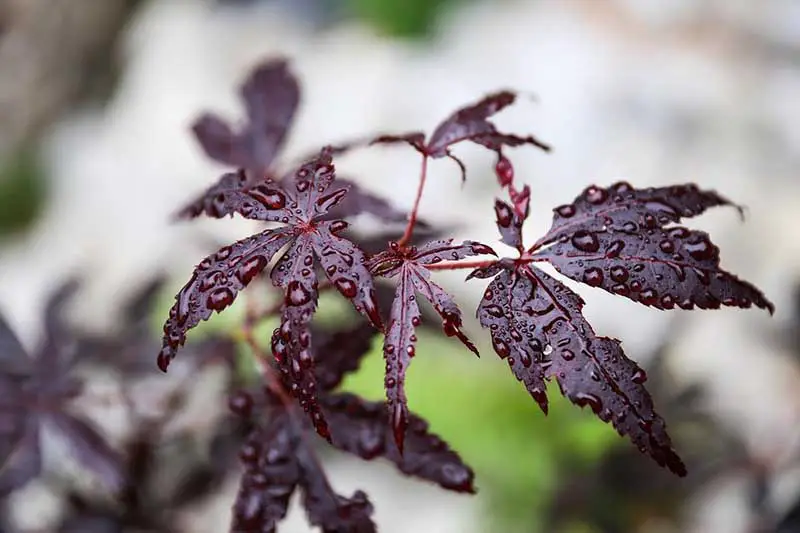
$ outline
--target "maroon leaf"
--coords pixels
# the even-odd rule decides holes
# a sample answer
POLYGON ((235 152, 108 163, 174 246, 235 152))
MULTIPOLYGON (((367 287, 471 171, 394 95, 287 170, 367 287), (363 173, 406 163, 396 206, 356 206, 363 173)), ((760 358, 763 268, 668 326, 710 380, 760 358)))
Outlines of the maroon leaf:
POLYGON ((290 497, 300 479, 300 471, 295 455, 297 437, 291 430, 291 426, 287 423, 286 414, 276 412, 264 429, 255 432, 242 447, 240 456, 245 469, 237 496, 233 506, 231 533, 246 532, 272 533, 276 531, 277 523, 285 517, 290 497))
POLYGON ((364 253, 351 242, 338 236, 348 225, 342 221, 320 220, 345 197, 346 189, 330 190, 334 179, 334 170, 328 149, 323 149, 319 157, 302 165, 296 174, 293 187, 280 193, 286 227, 266 231, 225 248, 199 265, 191 280, 179 293, 166 324, 162 350, 158 359, 160 369, 165 370, 178 347, 184 343, 186 331, 209 317, 212 310, 220 311, 232 303, 241 289, 256 275, 264 269, 280 248, 289 245, 271 272, 272 283, 284 290, 281 324, 274 332, 272 340, 273 353, 289 389, 312 419, 319 434, 328 439, 329 433, 316 401, 316 385, 310 348, 311 343, 309 325, 317 305, 318 285, 316 267, 317 261, 334 287, 378 329, 382 329, 372 277, 367 267, 364 253))
POLYGON ((38 417, 29 415, 22 418, 22 426, 14 429, 20 429, 23 433, 11 441, 2 443, 2 452, 5 456, 0 464, 0 498, 4 498, 13 492, 21 488, 34 478, 38 477, 42 469, 42 462, 40 438, 40 424, 38 417))
MULTIPOLYGON (((315 351, 315 367, 317 383, 322 391, 330 391, 338 387, 345 375, 358 369, 362 358, 369 352, 377 333, 370 323, 362 321, 356 327, 339 331, 318 343, 318 347, 315 351)), ((315 338, 320 339, 319 332, 315 332, 315 338)))
POLYGON ((233 303, 239 291, 249 284, 267 265, 274 255, 292 239, 293 235, 287 228, 267 230, 224 247, 214 254, 205 258, 196 268, 191 279, 179 292, 164 327, 163 347, 158 357, 158 367, 165 371, 179 347, 184 344, 187 331, 210 317, 213 310, 219 312, 233 303))
POLYGON ((238 132, 234 133, 231 127, 223 120, 215 115, 206 114, 196 121, 192 128, 194 133, 207 155, 216 160, 235 167, 240 167, 262 173, 269 169, 282 145, 296 111, 299 101, 300 89, 297 81, 289 70, 287 62, 283 59, 276 59, 265 62, 254 70, 241 87, 240 95, 243 100, 247 114, 247 124, 238 132))
POLYGON ((426 143, 424 133, 414 132, 402 135, 381 135, 374 138, 369 144, 394 144, 403 143, 411 146, 425 157, 438 158, 448 157, 459 165, 464 180, 466 172, 463 162, 452 154, 448 148, 462 141, 470 141, 483 146, 501 155, 503 146, 517 147, 523 145, 533 145, 549 153, 550 147, 532 136, 520 136, 499 132, 494 124, 488 118, 515 102, 517 93, 509 91, 501 91, 487 95, 476 103, 459 109, 438 125, 426 143))
POLYGON ((438 126, 429 139, 427 145, 427 152, 432 157, 442 157, 446 155, 446 148, 460 141, 471 140, 496 151, 504 144, 515 146, 522 144, 532 144, 548 152, 549 147, 531 137, 523 138, 499 133, 488 118, 515 102, 516 94, 510 91, 501 91, 486 96, 475 104, 459 109, 438 126))
POLYGON ((338 184, 348 187, 348 194, 340 203, 331 210, 325 218, 333 219, 336 218, 346 218, 364 213, 372 215, 385 222, 404 222, 409 214, 405 212, 397 209, 387 201, 367 191, 351 181, 337 178, 338 184))
POLYGON ((86 468, 97 474, 104 486, 115 492, 123 487, 124 479, 124 467, 121 455, 108 444, 104 437, 99 434, 95 429, 83 420, 64 412, 56 412, 47 416, 47 420, 53 425, 64 438, 72 455, 86 468))
POLYGON ((773 312, 774 308, 759 289, 719 268, 719 251, 706 233, 677 226, 663 227, 669 223, 679 222, 681 217, 695 216, 709 207, 731 203, 712 192, 701 191, 692 185, 654 189, 636 190, 623 182, 608 189, 590 187, 572 204, 555 210, 553 226, 542 242, 557 242, 535 255, 551 262, 559 272, 571 278, 659 309, 684 308, 716 309, 722 306, 749 307, 753 305, 773 312))
POLYGON ((415 328, 421 324, 420 310, 416 300, 416 292, 421 293, 433 306, 442 319, 445 333, 449 336, 457 336, 474 354, 479 352, 460 330, 462 322, 460 311, 450 295, 430 280, 430 273, 426 266, 448 259, 454 260, 477 254, 494 253, 489 247, 472 241, 467 241, 459 245, 452 245, 452 240, 436 240, 419 247, 401 248, 394 243, 392 249, 376 255, 370 260, 370 269, 376 274, 391 278, 398 277, 398 283, 390 315, 389 327, 384 342, 384 356, 386 360, 386 375, 385 380, 390 418, 398 448, 402 453, 404 436, 408 415, 404 386, 405 372, 415 352, 416 337, 415 328))
POLYGON ((474 492, 473 481, 474 473, 448 445, 436 435, 429 432, 427 423, 421 418, 413 414, 409 414, 410 429, 405 438, 404 451, 400 455, 389 429, 386 405, 382 402, 369 402, 347 392, 326 396, 324 403, 326 418, 331 422, 332 434, 332 444, 338 448, 367 460, 383 457, 393 462, 403 474, 432 481, 447 489, 459 492, 474 492))
MULTIPOLYGON (((526 387, 545 412, 547 408, 544 379, 556 378, 562 393, 578 406, 589 406, 601 420, 612 423, 621 435, 628 435, 641 451, 649 454, 655 461, 681 476, 686 474, 685 466, 672 448, 664 421, 654 411, 652 399, 643 385, 647 375, 624 355, 618 340, 596 336, 582 314, 583 300, 564 285, 535 267, 523 265, 516 268, 503 268, 490 283, 478 309, 478 317, 482 325, 490 330, 494 349, 501 358, 506 358, 515 375, 526 387)), ((473 273, 479 278, 491 273, 478 271, 473 273)))
POLYGON ((296 453, 302 474, 300 480, 300 484, 303 490, 303 504, 306 509, 309 521, 313 525, 321 527, 324 533, 373 533, 377 531, 376 527, 371 518, 373 507, 364 492, 357 490, 349 499, 334 492, 312 452, 305 443, 299 443, 296 453))
POLYGON ((74 348, 77 344, 62 320, 63 308, 78 286, 74 280, 60 286, 49 299, 44 312, 44 339, 34 357, 28 357, 4 321, 0 318, 0 340, 6 348, 0 358, 0 432, 0 494, 20 488, 40 473, 42 466, 39 437, 42 421, 51 421, 65 439, 67 445, 85 466, 97 473, 110 490, 119 488, 120 476, 117 456, 101 435, 86 422, 69 411, 70 401, 81 392, 82 383, 71 374, 76 360, 74 348))

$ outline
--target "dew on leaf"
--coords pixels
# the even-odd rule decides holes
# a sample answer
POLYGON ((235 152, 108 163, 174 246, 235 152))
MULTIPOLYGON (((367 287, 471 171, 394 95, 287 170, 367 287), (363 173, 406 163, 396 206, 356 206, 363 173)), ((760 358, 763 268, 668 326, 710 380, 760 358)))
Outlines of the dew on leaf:
POLYGON ((229 289, 223 287, 212 292, 208 297, 206 304, 209 308, 218 312, 230 305, 234 299, 234 293, 229 289))
POLYGON ((571 238, 573 246, 579 250, 586 252, 596 252, 599 248, 599 242, 597 236, 593 233, 583 230, 578 230, 571 238))
POLYGON ((584 271, 583 276, 583 282, 589 285, 596 287, 602 285, 604 277, 603 272, 600 268, 594 267, 590 267, 584 271))

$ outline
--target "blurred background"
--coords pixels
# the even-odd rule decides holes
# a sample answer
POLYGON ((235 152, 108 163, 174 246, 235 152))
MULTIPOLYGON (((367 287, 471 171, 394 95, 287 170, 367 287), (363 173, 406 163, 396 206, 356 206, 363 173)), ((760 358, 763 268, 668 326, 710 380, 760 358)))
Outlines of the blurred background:
MULTIPOLYGON (((546 231, 553 207, 570 201, 587 186, 625 179, 638 187, 693 181, 748 207, 744 224, 733 209, 710 213, 689 225, 707 230, 722 250, 722 267, 758 285, 776 305, 775 317, 755 310, 661 312, 582 287, 587 316, 599 333, 620 338, 628 355, 647 368, 651 392, 691 473, 687 479, 672 478, 598 420, 561 400, 551 387, 552 412, 545 418, 503 363, 493 356, 472 316, 484 286, 463 283, 461 274, 441 277, 471 320, 466 330, 486 347, 482 361, 432 332, 424 336, 408 377, 409 403, 476 470, 478 496, 460 496, 399 476, 389 466, 331 454, 327 465, 335 486, 370 493, 381 532, 635 533, 644 532, 800 533, 800 18, 797 0, 71 0, 0 0, 0 312, 30 351, 43 337, 42 312, 52 291, 76 274, 83 282, 68 308, 69 321, 88 336, 120 335, 131 324, 126 305, 159 276, 167 276, 145 316, 155 336, 175 293, 201 258, 227 240, 244 237, 258 226, 238 219, 171 223, 174 211, 216 180, 223 169, 205 157, 187 128, 201 111, 214 111, 235 121, 243 117, 236 87, 255 63, 281 54, 289 57, 304 89, 300 110, 282 158, 288 161, 319 146, 379 132, 428 131, 452 111, 492 90, 508 87, 535 94, 497 117, 506 130, 535 135, 555 147, 550 155, 519 149, 510 154, 517 172, 534 190, 528 239, 546 231)), ((498 245, 493 222, 494 158, 485 151, 458 148, 471 171, 464 187, 448 162, 433 164, 421 214, 454 235, 498 245)), ((103 492, 69 466, 56 437, 45 435, 45 475, 6 498, 0 527, 12 532, 67 531, 64 517, 92 507, 103 492)), ((113 443, 124 442, 132 430, 120 412, 121 390, 132 388, 156 413, 181 385, 175 376, 94 372, 77 407, 113 443)), ((404 209, 412 205, 419 159, 408 150, 387 148, 354 153, 337 162, 338 170, 404 209)), ((160 454, 174 453, 175 440, 207 442, 214 414, 224 409, 224 372, 211 372, 185 399, 187 415, 164 434, 160 454)), ((229 474, 176 515, 172 532, 226 531, 237 478, 229 474)), ((376 349, 346 387, 376 399, 382 397, 382 354, 376 349)), ((234 328, 241 314, 233 310, 207 324, 210 332, 234 328)), ((283 531, 309 530, 301 511, 293 507, 283 531)), ((77 531, 129 531, 119 519, 114 528, 77 531)), ((103 357, 122 357, 122 346, 103 357)))

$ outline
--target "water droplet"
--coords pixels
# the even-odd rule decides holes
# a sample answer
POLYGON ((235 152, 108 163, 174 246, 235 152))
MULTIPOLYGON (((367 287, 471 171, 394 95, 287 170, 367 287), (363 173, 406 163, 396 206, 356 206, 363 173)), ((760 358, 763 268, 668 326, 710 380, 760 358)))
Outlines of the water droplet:
POLYGON ((384 348, 385 353, 390 355, 394 353, 395 349, 395 346, 392 344, 387 344, 384 348))
POLYGON ((580 407, 584 407, 588 405, 592 410, 595 414, 599 414, 603 407, 601 399, 597 396, 595 394, 579 392, 575 394, 575 403, 580 407))
POLYGON ((520 362, 523 366, 527 368, 531 366, 532 362, 531 356, 526 352, 525 351, 521 351, 520 356, 520 362))
POLYGON ((297 182, 296 187, 297 191, 300 192, 304 192, 308 189, 310 184, 307 180, 302 180, 297 182))
POLYGON ((414 357, 415 355, 415 348, 413 345, 409 345, 406 349, 406 352, 409 357, 414 357))
POLYGON ((611 268, 610 271, 610 275, 613 280, 618 283, 623 283, 629 279, 629 273, 627 269, 623 267, 618 265, 611 268))
POLYGON ((635 292, 638 292, 642 290, 642 285, 640 281, 636 280, 635 280, 630 283, 630 289, 635 292))
POLYGON ((637 384, 642 384, 646 382, 648 377, 644 369, 637 367, 631 377, 631 381, 637 384))
POLYGON ((622 284, 618 284, 611 287, 611 291, 616 294, 618 294, 622 296, 625 296, 629 294, 629 289, 626 285, 622 284))
POLYGON ((656 218, 651 214, 646 214, 644 217, 644 223, 646 228, 653 229, 659 226, 658 225, 656 218))
POLYGON ((335 234, 336 233, 340 232, 347 228, 349 225, 346 221, 342 220, 337 220, 333 222, 332 222, 330 226, 330 231, 335 234))
POLYGON ((625 181, 620 181, 611 185, 611 189, 614 193, 621 194, 631 192, 634 190, 632 185, 625 181))
POLYGON ((548 344, 544 346, 543 353, 544 355, 549 356, 553 351, 553 347, 549 344, 548 344))
POLYGON ((513 215, 510 207, 506 204, 498 200, 495 204, 495 211, 498 225, 505 227, 509 227, 511 224, 513 219, 513 215))
POLYGON ((207 307, 218 312, 222 310, 233 302, 234 298, 234 295, 232 291, 226 288, 220 288, 210 294, 206 302, 207 307))
POLYGON ((307 289, 297 280, 291 280, 287 288, 287 293, 285 299, 285 304, 290 305, 299 306, 307 303, 311 300, 311 295, 307 289))
POLYGON ((504 315, 502 308, 497 305, 493 304, 484 307, 485 312, 491 316, 497 318, 502 318, 504 315))
POLYGON ((651 288, 647 288, 640 293, 638 298, 639 302, 645 305, 653 305, 656 301, 658 297, 658 293, 651 288))
POLYGON ((578 230, 572 237, 572 243, 575 248, 582 251, 591 253, 592 252, 596 252, 599 248, 599 242, 595 234, 584 230, 578 230))
POLYGON ((254 256, 245 260, 236 270, 236 276, 243 285, 249 284, 255 276, 265 268, 267 261, 265 257, 261 256, 254 256))
POLYGON ((223 261, 229 257, 231 255, 232 251, 232 247, 228 246, 226 246, 222 248, 216 253, 215 258, 218 261, 223 261))
POLYGON ((510 349, 507 343, 497 337, 493 336, 492 341, 494 349, 500 358, 506 358, 510 353, 510 349))
POLYGON ((268 210, 277 210, 285 207, 286 197, 281 191, 268 187, 265 185, 259 185, 248 191, 247 194, 252 197, 261 204, 268 210))
POLYGON ((575 207, 571 204, 567 204, 557 207, 555 210, 558 215, 563 218, 570 218, 575 215, 576 211, 575 207))
POLYGON ((612 259, 618 257, 623 249, 624 249, 625 245, 624 241, 620 240, 615 240, 609 245, 605 252, 605 256, 612 259))
POLYGON ((570 361, 574 359, 575 357, 575 353, 571 350, 567 349, 563 349, 561 352, 561 357, 566 361, 570 361))
POLYGON ((355 297, 357 293, 357 286, 354 281, 346 278, 338 278, 334 283, 337 289, 341 294, 347 298, 351 299, 355 297))
POLYGON ((688 229, 681 227, 676 227, 669 230, 668 233, 669 236, 676 239, 682 239, 687 237, 690 235, 690 231, 688 229))
POLYGON ((325 271, 328 276, 332 276, 336 273, 337 269, 336 265, 331 264, 325 268, 325 271))
POLYGON ((415 316, 411 318, 412 327, 413 326, 415 327, 419 326, 421 322, 420 318, 421 317, 415 316))
POLYGON ((603 272, 600 268, 592 267, 585 270, 583 276, 583 281, 587 284, 594 287, 600 286, 602 284, 604 277, 603 272))
POLYGON ((659 244, 659 248, 665 253, 673 253, 675 249, 673 242, 669 240, 662 240, 659 244))
POLYGON ((691 257, 699 261, 715 259, 717 253, 717 249, 708 239, 703 236, 696 237, 698 238, 685 242, 684 247, 691 257))
POLYGON ((594 186, 590 186, 584 191, 584 195, 588 203, 596 205, 602 203, 607 200, 608 194, 605 189, 594 186))
POLYGON ((624 231, 628 233, 636 233, 639 228, 637 223, 630 221, 628 221, 623 224, 623 231, 624 231))
POLYGON ((647 433, 651 433, 652 431, 652 422, 653 421, 649 420, 640 419, 638 422, 639 427, 645 432, 647 433))
POLYGON ((663 308, 667 309, 671 309, 673 308, 675 303, 674 299, 671 295, 667 294, 667 295, 662 296, 660 301, 663 308))
POLYGON ((645 265, 641 263, 639 263, 635 265, 634 264, 633 271, 639 273, 643 271, 645 267, 645 265))
POLYGON ((338 204, 341 200, 347 193, 347 189, 340 189, 321 197, 316 201, 316 205, 320 208, 324 210, 328 209, 334 205, 338 204))

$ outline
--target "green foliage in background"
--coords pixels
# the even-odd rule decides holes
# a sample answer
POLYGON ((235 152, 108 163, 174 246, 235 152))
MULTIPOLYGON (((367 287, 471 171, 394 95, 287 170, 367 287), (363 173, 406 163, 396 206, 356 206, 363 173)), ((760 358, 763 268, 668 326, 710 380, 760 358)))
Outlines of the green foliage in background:
POLYGON ((434 28, 438 18, 443 11, 466 0, 346 0, 347 8, 350 13, 372 25, 381 32, 391 36, 417 38, 427 36, 434 28))
POLYGON ((25 230, 32 224, 42 211, 46 191, 44 174, 32 150, 23 150, 9 160, 0 164, 0 238, 25 230))
MULTIPOLYGON (((491 502, 487 509, 486 531, 521 532, 530 533, 541 530, 541 524, 537 523, 557 486, 560 474, 568 464, 572 468, 593 463, 620 440, 614 429, 565 401, 554 384, 549 388, 551 403, 549 415, 545 416, 521 385, 515 379, 505 363, 499 360, 490 348, 483 348, 483 359, 478 359, 456 342, 441 335, 421 332, 417 355, 410 367, 406 385, 410 408, 428 420, 431 428, 451 444, 475 470, 477 490, 491 502)), ((382 399, 384 366, 380 338, 376 338, 372 351, 365 359, 359 372, 348 376, 342 387, 372 399, 382 399)))
MULTIPOLYGON (((555 383, 549 387, 550 411, 546 417, 503 362, 485 345, 481 351, 483 358, 477 358, 459 343, 431 330, 421 329, 419 333, 418 351, 408 372, 406 385, 410 409, 428 420, 431 428, 450 444, 476 472, 476 485, 481 496, 487 499, 485 531, 502 531, 506 533, 545 533, 540 522, 563 474, 589 467, 613 446, 625 444, 611 427, 572 405, 561 396, 555 383)), ((358 372, 348 375, 341 387, 369 399, 384 400, 384 363, 380 336, 376 335, 371 351, 364 359, 358 372)), ((222 315, 215 314, 193 331, 189 343, 211 333, 234 334, 245 319, 246 298, 240 298, 222 315)), ((319 326, 337 328, 358 319, 350 304, 336 294, 322 293, 315 320, 319 326)), ((249 346, 239 341, 239 370, 242 381, 253 383, 258 379, 249 346)), ((269 338, 280 320, 273 318, 259 323, 255 336, 263 350, 269 351, 269 338)), ((178 287, 164 291, 154 318, 159 332, 178 287)), ((253 285, 247 288, 251 295, 267 290, 264 286, 253 285)), ((574 532, 591 533, 583 524, 575 524, 574 532)))

